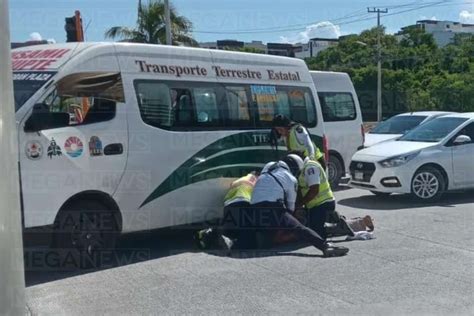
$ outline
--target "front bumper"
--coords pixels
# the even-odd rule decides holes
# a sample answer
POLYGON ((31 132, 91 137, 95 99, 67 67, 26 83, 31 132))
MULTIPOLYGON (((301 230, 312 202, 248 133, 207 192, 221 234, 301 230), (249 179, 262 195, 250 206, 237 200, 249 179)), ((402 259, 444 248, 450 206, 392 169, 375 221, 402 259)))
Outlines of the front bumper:
POLYGON ((394 168, 384 168, 376 162, 362 161, 352 161, 350 165, 350 173, 351 179, 349 183, 349 186, 362 189, 388 193, 411 193, 411 179, 414 172, 406 165, 394 168))

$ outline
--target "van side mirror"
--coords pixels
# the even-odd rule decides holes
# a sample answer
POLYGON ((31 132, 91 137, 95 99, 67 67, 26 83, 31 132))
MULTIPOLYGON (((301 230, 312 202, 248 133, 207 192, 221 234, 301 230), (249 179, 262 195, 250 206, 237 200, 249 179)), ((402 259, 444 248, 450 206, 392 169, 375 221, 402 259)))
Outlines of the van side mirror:
POLYGON ((461 145, 469 143, 473 142, 472 141, 470 137, 466 135, 460 135, 456 137, 453 143, 453 145, 461 145))
POLYGON ((33 106, 33 111, 31 115, 25 123, 24 130, 26 132, 37 132, 42 130, 63 127, 65 127, 69 125, 70 118, 68 113, 60 112, 49 112, 49 109, 47 105, 43 103, 38 103, 33 106))

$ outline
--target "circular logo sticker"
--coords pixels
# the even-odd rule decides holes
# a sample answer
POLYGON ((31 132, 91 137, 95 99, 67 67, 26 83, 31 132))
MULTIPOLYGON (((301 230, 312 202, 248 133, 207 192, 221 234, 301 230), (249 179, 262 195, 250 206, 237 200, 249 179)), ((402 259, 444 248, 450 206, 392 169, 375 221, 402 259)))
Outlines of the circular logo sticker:
POLYGON ((43 151, 41 143, 38 141, 33 140, 26 143, 25 151, 28 158, 32 160, 38 160, 42 157, 43 151))
POLYGON ((65 143, 64 148, 66 152, 70 157, 75 158, 81 156, 81 155, 83 151, 83 145, 82 141, 77 137, 73 136, 67 139, 65 143))

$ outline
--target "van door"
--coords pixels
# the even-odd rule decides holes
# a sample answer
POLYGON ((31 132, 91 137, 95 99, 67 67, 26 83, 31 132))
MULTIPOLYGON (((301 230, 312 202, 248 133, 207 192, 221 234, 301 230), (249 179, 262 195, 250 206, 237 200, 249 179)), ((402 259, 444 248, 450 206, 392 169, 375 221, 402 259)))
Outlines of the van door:
POLYGON ((70 197, 85 191, 101 192, 113 196, 120 182, 127 161, 128 135, 125 106, 121 84, 120 74, 107 74, 107 78, 101 78, 108 83, 101 86, 99 77, 103 74, 83 73, 66 77, 59 81, 56 86, 45 95, 20 124, 19 135, 21 179, 25 218, 25 227, 43 226, 53 224, 57 212, 70 197), (86 84, 92 77, 94 82, 92 89, 87 89, 86 84), (81 81, 80 88, 72 83, 81 81))

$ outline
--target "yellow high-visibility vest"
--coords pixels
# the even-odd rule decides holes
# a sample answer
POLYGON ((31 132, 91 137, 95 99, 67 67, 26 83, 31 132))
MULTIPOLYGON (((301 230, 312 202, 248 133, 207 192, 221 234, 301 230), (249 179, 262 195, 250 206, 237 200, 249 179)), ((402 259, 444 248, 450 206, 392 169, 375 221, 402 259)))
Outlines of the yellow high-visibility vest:
POLYGON ((319 192, 317 196, 307 203, 306 208, 310 209, 320 205, 328 201, 334 200, 334 196, 332 191, 326 174, 324 170, 320 164, 316 161, 309 159, 307 159, 304 164, 303 169, 300 175, 298 180, 300 189, 303 197, 308 193, 309 187, 306 182, 305 177, 306 172, 308 167, 314 167, 318 168, 320 173, 320 177, 319 192))
MULTIPOLYGON (((298 140, 297 133, 298 133, 297 129, 300 128, 304 128, 301 124, 296 124, 290 128, 289 135, 287 141, 287 145, 288 151, 300 151, 304 153, 305 157, 309 157, 312 159, 316 159, 317 160, 322 159, 323 155, 318 147, 311 141, 315 149, 315 157, 311 157, 310 156, 310 153, 308 148, 302 143, 298 140)), ((310 137, 309 134, 308 137, 310 137)))
POLYGON ((224 198, 224 205, 227 205, 236 201, 243 201, 250 202, 254 186, 257 180, 256 176, 251 173, 247 175, 236 180, 232 183, 230 188, 224 198))

